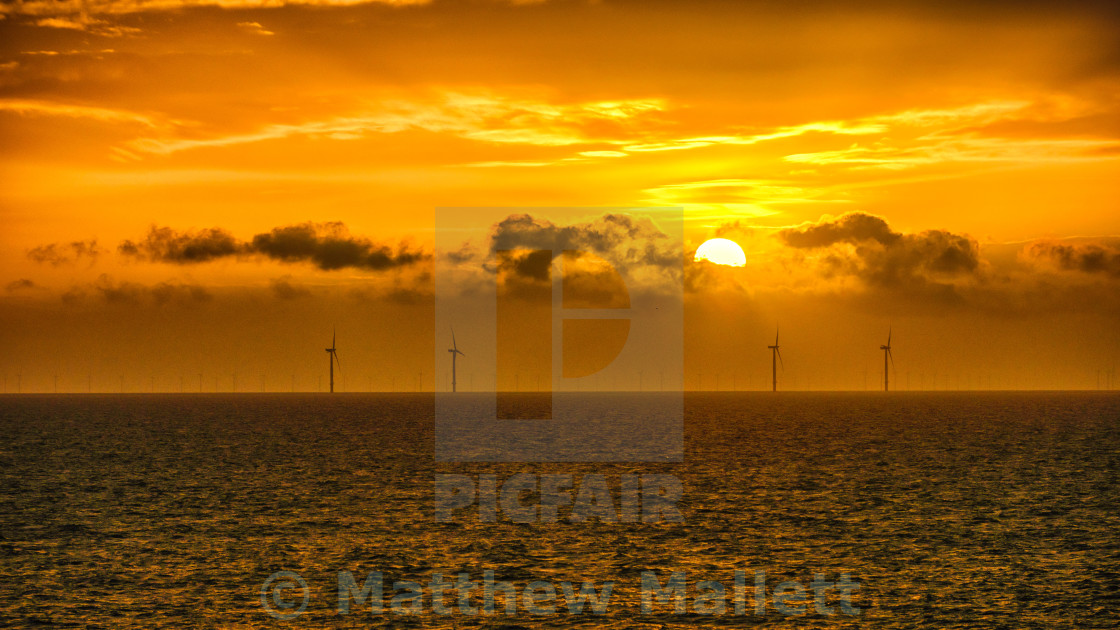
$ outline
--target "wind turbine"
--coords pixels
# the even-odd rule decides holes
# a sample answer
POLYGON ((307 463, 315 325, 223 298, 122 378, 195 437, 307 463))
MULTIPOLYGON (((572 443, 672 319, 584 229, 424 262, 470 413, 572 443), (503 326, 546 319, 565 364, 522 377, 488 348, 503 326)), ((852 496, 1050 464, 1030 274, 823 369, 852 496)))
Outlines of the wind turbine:
POLYGON ((884 351, 884 391, 889 391, 889 367, 893 365, 893 356, 891 352, 891 338, 892 332, 889 327, 888 338, 886 345, 881 345, 880 349, 884 351), (888 364, 888 358, 890 363, 888 364))
MULTIPOLYGON (((777 391, 777 368, 781 358, 779 346, 779 330, 776 328, 775 344, 767 347, 772 350, 772 391, 777 391)), ((784 370, 784 362, 781 363, 784 370)))
POLYGON ((457 392, 456 367, 456 363, 457 355, 461 355, 465 356, 465 354, 458 350, 453 329, 452 326, 451 331, 453 343, 452 348, 448 349, 448 351, 451 355, 452 361, 452 371, 451 380, 452 392, 457 392))
POLYGON ((334 393, 334 368, 336 363, 338 363, 339 370, 341 373, 341 366, 338 359, 335 339, 336 341, 336 333, 332 331, 332 346, 324 350, 329 353, 330 382, 329 380, 330 392, 334 393))

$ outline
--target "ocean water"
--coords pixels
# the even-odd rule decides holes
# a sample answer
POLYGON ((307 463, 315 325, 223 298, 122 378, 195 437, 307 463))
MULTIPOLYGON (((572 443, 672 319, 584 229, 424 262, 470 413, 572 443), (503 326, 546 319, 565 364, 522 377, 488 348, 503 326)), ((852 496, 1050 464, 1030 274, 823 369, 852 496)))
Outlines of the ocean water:
POLYGON ((292 627, 674 628, 678 627, 1109 628, 1120 626, 1120 396, 1114 393, 689 393, 685 400, 684 461, 676 463, 436 464, 433 455, 433 397, 417 394, 0 396, 0 626, 265 628, 292 627), (436 474, 496 474, 500 479, 521 472, 584 475, 673 474, 683 482, 682 523, 545 523, 483 522, 468 508, 444 523, 433 519, 433 480, 436 474), (347 616, 338 613, 338 574, 345 569, 361 580, 369 571, 382 571, 389 600, 392 582, 468 573, 475 582, 491 569, 496 578, 522 586, 534 580, 616 582, 606 615, 433 615, 406 616, 355 605, 347 616), (637 604, 641 571, 656 571, 662 584, 673 570, 686 572, 688 582, 718 580, 730 589, 735 571, 765 571, 769 585, 848 573, 859 584, 850 601, 861 613, 783 615, 771 606, 761 614, 705 616, 661 606, 644 615, 637 604), (308 584, 306 609, 292 621, 277 621, 262 607, 261 584, 281 570, 297 572, 308 584))

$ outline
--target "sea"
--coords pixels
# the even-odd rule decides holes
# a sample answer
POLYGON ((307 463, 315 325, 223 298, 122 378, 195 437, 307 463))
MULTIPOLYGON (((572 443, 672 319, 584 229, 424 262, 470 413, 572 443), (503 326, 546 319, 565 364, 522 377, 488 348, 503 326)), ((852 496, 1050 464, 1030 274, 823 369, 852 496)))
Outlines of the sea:
MULTIPOLYGON (((1120 392, 951 392, 831 393, 705 392, 685 394, 682 461, 501 463, 435 461, 433 394, 264 394, 4 395, 0 403, 0 626, 100 628, 673 628, 696 627, 915 628, 1120 628, 1120 392), (571 505, 560 504, 555 521, 515 522, 499 509, 494 519, 470 504, 436 520, 434 496, 437 477, 503 484, 518 474, 522 480, 569 474, 575 482, 598 479, 619 501, 627 478, 679 479, 678 520, 570 519, 571 505), (564 584, 577 593, 588 582, 592 590, 614 585, 605 606, 572 611, 564 584), (502 594, 488 613, 479 599, 486 576, 512 585, 516 609, 509 615, 502 594), (476 589, 435 594, 438 579, 478 584, 476 589), (372 575, 383 590, 381 598, 360 591, 372 575), (762 606, 755 595, 761 573, 762 606)), ((533 506, 546 492, 529 488, 517 501, 533 506)))

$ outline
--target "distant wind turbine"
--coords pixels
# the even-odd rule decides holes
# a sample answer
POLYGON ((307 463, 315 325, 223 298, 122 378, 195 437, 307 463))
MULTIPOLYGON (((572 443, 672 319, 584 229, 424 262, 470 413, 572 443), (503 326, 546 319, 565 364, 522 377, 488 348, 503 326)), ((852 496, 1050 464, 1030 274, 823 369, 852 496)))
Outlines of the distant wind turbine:
POLYGON ((777 368, 780 361, 784 371, 784 363, 781 359, 779 341, 779 330, 776 328, 775 344, 767 347, 772 350, 772 391, 777 391, 777 368))
POLYGON ((329 384, 330 392, 334 393, 334 368, 336 363, 338 364, 339 372, 341 372, 341 366, 337 356, 336 341, 336 333, 332 331, 332 346, 324 350, 329 354, 328 364, 329 362, 330 376, 329 384))
POLYGON ((880 346, 880 349, 884 351, 884 391, 889 391, 889 367, 893 366, 893 356, 891 352, 891 338, 892 332, 889 327, 887 344, 880 346))
POLYGON ((452 392, 457 392, 456 367, 456 360, 458 355, 462 355, 465 356, 465 354, 458 350, 453 329, 452 326, 451 330, 453 345, 448 351, 451 355, 452 361, 452 369, 451 382, 452 392))

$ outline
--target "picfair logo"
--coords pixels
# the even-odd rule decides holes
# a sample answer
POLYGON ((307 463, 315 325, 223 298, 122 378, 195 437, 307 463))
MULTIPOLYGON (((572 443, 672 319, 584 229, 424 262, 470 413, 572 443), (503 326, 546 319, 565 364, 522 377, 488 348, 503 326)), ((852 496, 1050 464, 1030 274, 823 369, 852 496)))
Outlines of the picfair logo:
POLYGON ((557 258, 552 250, 497 250, 496 297, 496 349, 497 417, 503 419, 552 419, 553 352, 560 351, 561 379, 585 379, 606 369, 624 350, 630 331, 630 295, 622 277, 610 263, 592 252, 564 249, 557 258), (554 303, 552 270, 554 258, 558 260, 561 273, 559 311, 554 303), (527 385, 533 386, 537 396, 521 396, 521 374, 534 378, 527 385), (553 339, 554 321, 560 320, 560 343, 557 349, 553 339), (538 378, 550 385, 544 391, 535 386, 538 378), (526 269, 539 265, 539 270, 530 270, 526 281, 526 269))
POLYGON ((683 442, 681 380, 683 360, 683 246, 680 209, 590 208, 440 208, 436 213, 436 456, 440 461, 680 461, 683 442))

